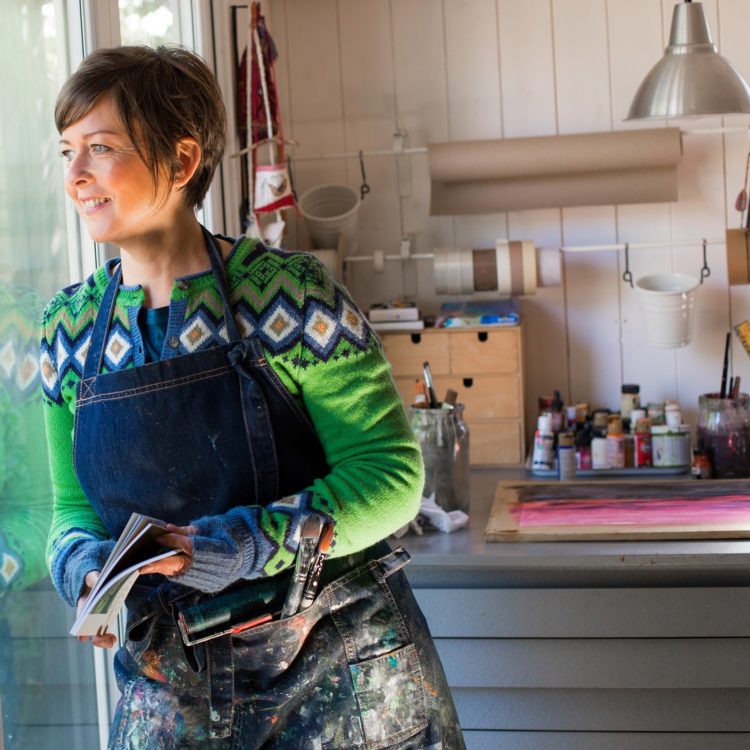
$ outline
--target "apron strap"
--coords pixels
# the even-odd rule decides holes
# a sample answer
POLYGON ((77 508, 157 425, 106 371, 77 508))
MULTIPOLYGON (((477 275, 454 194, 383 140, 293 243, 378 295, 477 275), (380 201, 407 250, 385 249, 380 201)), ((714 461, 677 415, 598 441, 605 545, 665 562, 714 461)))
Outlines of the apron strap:
POLYGON ((242 341, 242 337, 239 332, 230 304, 228 287, 225 267, 218 244, 215 238, 205 227, 201 227, 203 232, 207 251, 210 261, 212 269, 223 304, 224 308, 224 315, 227 328, 227 333, 229 341, 234 342, 242 341))
POLYGON ((121 263, 117 263, 117 267, 108 283, 101 301, 98 313, 95 320, 85 361, 82 376, 84 381, 89 380, 99 374, 102 369, 106 344, 106 338, 114 312, 117 295, 121 279, 121 263))
POLYGON ((249 443, 253 465, 252 470, 255 486, 255 496, 258 502, 275 500, 278 496, 279 476, 277 451, 273 437, 274 433, 267 401, 257 379, 244 364, 248 361, 259 363, 263 358, 263 353, 258 339, 254 334, 246 339, 241 338, 229 301, 229 294, 225 268, 216 239, 203 227, 208 253, 218 288, 224 304, 224 313, 229 341, 234 344, 228 355, 229 361, 239 376, 241 385, 247 426, 250 437, 249 443))

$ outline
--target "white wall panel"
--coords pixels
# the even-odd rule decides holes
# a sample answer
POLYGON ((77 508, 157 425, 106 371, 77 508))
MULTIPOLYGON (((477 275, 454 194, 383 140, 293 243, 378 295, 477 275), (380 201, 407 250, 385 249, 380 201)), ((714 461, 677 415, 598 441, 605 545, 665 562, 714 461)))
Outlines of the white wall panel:
POLYGON ((641 82, 652 67, 661 58, 664 49, 663 36, 663 11, 659 4, 651 0, 607 0, 605 7, 607 13, 612 99, 612 123, 614 129, 658 127, 664 123, 645 121, 625 121, 632 100, 641 82))
POLYGON ((495 0, 444 0, 449 128, 451 141, 485 139, 502 137, 498 42, 497 37, 497 11, 495 0))
POLYGON ((503 122, 504 138, 554 134, 557 132, 552 23, 550 0, 497 0, 498 14, 498 31, 503 109, 503 122))
MULTIPOLYGON (((715 34, 720 50, 744 76, 746 80, 750 80, 750 46, 747 42, 747 31, 750 26, 750 4, 745 0, 718 0, 718 28, 715 34)), ((750 143, 750 131, 743 133, 730 133, 725 136, 725 159, 727 226, 739 227, 740 214, 735 211, 734 204, 745 177, 745 166, 750 143)), ((750 285, 730 287, 730 319, 733 325, 750 318, 750 285)), ((732 338, 732 354, 733 374, 741 377, 745 384, 743 392, 750 388, 750 359, 737 337, 732 338)), ((732 127, 750 127, 750 118, 737 116, 724 118, 725 125, 732 127)))
MULTIPOLYGON (((345 137, 348 152, 353 152, 391 148, 396 127, 396 103, 390 7, 388 0, 375 0, 367 3, 338 2, 338 10, 345 137)), ((365 178, 370 189, 361 204, 358 219, 358 255, 370 255, 375 249, 390 252, 399 245, 401 234, 401 216, 395 158, 388 156, 364 157, 365 178)), ((403 293, 403 267, 398 263, 387 263, 383 272, 373 273, 370 263, 363 266, 363 272, 350 274, 349 290, 365 308, 373 302, 381 302, 403 293)), ((359 191, 362 182, 359 159, 347 159, 347 183, 359 191)))
POLYGON ((287 0, 287 26, 289 81, 291 95, 292 131, 300 144, 298 156, 324 153, 339 153, 345 150, 345 131, 343 119, 342 84, 336 0, 287 0))
MULTIPOLYGON (((593 406, 617 407, 612 397, 618 393, 621 376, 619 292, 617 252, 600 253, 568 254, 564 256, 568 334, 569 369, 574 400, 587 401, 593 406)), ((599 0, 552 0, 559 132, 564 133, 602 131, 611 130, 610 93, 606 5, 599 0)), ((566 245, 612 243, 616 238, 614 208, 609 207, 563 209, 563 240, 566 245)))
MULTIPOLYGON (((640 82, 663 54, 663 8, 652 0, 606 0, 608 29, 612 98, 612 115, 613 129, 662 127, 665 123, 658 121, 624 121, 640 82)), ((620 280, 622 381, 641 385, 641 402, 677 398, 676 356, 673 350, 649 347, 644 340, 646 330, 638 293, 621 279, 626 267, 625 252, 621 252, 618 257, 620 280)), ((617 210, 617 243, 669 243, 671 237, 670 204, 620 205, 617 210)), ((648 248, 629 250, 629 269, 634 282, 648 274, 672 271, 671 249, 648 248)))
POLYGON ((611 117, 606 4, 599 0, 552 0, 559 133, 574 133, 610 130, 612 125, 611 117))

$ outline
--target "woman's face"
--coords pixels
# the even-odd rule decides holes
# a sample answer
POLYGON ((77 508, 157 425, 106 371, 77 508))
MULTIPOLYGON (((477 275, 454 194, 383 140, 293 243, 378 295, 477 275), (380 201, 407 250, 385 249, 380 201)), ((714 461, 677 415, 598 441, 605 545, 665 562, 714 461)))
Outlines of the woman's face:
POLYGON ((103 97, 85 116, 65 129, 61 135, 61 153, 66 161, 65 186, 93 240, 99 242, 110 242, 122 248, 146 240, 154 233, 168 231, 176 194, 163 176, 159 178, 155 195, 152 173, 140 157, 119 119, 115 108, 108 97, 103 97))

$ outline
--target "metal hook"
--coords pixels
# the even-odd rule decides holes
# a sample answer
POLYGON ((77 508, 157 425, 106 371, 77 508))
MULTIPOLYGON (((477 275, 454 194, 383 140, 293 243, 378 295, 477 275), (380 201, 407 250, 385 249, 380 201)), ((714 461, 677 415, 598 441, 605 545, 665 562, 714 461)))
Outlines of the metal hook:
POLYGON ((705 278, 709 277, 711 272, 707 262, 707 241, 705 238, 702 240, 703 258, 703 266, 700 273, 700 283, 702 284, 705 278))
POLYGON ((361 172, 362 182, 360 190, 361 201, 365 199, 366 194, 370 192, 370 187, 367 183, 364 164, 363 153, 361 149, 359 152, 359 160, 361 172))
POLYGON ((291 192, 294 200, 295 204, 298 203, 298 198, 292 169, 292 165, 291 158, 287 156, 286 160, 291 192))
POLYGON ((629 244, 625 243, 624 249, 625 253, 625 270, 622 276, 623 281, 629 283, 632 289, 634 287, 632 274, 629 268, 629 244))

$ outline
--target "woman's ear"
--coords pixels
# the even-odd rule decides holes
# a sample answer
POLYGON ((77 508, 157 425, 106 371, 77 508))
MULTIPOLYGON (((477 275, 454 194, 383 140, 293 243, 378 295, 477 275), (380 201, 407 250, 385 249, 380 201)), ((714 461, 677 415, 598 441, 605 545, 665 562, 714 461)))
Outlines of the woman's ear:
POLYGON ((176 148, 181 167, 179 171, 175 176, 174 185, 181 188, 188 184, 192 178, 200 163, 202 154, 200 146, 194 138, 190 137, 186 137, 178 141, 176 148))

